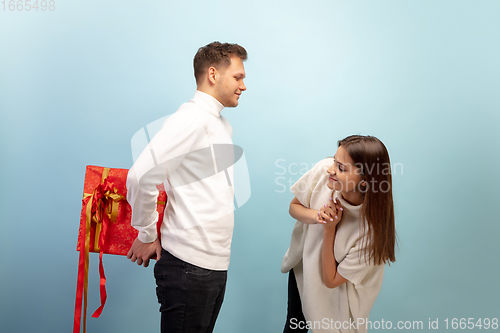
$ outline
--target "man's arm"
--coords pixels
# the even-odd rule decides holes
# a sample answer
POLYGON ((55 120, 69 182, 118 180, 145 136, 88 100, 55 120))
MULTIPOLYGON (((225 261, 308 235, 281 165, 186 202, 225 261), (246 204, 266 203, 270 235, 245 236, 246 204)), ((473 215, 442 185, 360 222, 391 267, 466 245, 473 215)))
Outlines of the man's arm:
POLYGON ((149 260, 155 256, 158 260, 161 255, 161 246, 160 241, 157 237, 157 223, 158 215, 156 211, 158 191, 156 185, 163 183, 167 178, 167 167, 169 174, 173 172, 181 161, 178 157, 189 153, 197 140, 200 126, 195 116, 188 111, 178 112, 166 119, 161 130, 156 134, 129 171, 127 179, 127 199, 132 209, 131 225, 140 232, 127 255, 129 259, 145 267, 149 266, 149 260))

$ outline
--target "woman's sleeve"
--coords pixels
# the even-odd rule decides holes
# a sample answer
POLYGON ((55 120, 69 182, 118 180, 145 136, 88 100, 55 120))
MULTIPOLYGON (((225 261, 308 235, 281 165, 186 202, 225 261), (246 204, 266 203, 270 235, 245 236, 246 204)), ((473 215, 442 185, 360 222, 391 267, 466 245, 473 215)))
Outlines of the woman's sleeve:
POLYGON ((340 275, 351 282, 356 286, 362 283, 365 285, 369 285, 372 277, 378 276, 381 269, 383 273, 384 265, 374 265, 371 261, 370 263, 364 253, 365 244, 360 238, 349 251, 345 258, 337 265, 337 270, 340 275))

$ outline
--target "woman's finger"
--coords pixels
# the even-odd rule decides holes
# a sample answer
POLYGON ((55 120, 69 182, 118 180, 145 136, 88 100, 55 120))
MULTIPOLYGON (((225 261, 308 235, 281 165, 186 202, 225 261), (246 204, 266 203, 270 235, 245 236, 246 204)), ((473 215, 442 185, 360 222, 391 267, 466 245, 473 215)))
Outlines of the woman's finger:
POLYGON ((335 201, 336 202, 334 202, 337 209, 338 210, 343 211, 343 208, 341 203, 339 199, 337 197, 335 201))
POLYGON ((321 215, 322 217, 325 221, 329 221, 331 222, 335 220, 335 217, 333 216, 328 215, 323 212, 322 213, 321 215))

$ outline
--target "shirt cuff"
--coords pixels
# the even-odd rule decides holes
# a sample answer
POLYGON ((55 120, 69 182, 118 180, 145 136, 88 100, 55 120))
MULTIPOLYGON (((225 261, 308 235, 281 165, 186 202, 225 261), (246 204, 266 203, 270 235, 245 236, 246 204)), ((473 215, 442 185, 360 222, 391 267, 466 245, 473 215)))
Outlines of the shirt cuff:
POLYGON ((154 242, 157 238, 157 232, 156 228, 154 228, 154 232, 148 232, 148 230, 140 230, 138 235, 137 238, 143 243, 150 243, 154 242))

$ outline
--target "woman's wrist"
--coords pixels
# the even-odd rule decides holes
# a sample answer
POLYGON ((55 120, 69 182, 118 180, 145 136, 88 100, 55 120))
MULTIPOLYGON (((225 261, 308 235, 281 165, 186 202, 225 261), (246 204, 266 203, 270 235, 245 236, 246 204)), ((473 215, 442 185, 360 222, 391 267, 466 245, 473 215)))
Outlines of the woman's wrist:
POLYGON ((336 224, 325 224, 323 225, 324 229, 324 235, 327 236, 334 235, 336 231, 336 224))
POLYGON ((314 209, 307 208, 300 204, 292 204, 290 210, 290 215, 295 219, 303 223, 308 224, 315 224, 320 222, 320 219, 318 215, 319 211, 314 209))
POLYGON ((318 210, 310 209, 310 214, 309 223, 311 224, 315 224, 320 223, 319 211, 318 210))

